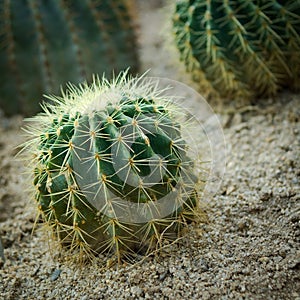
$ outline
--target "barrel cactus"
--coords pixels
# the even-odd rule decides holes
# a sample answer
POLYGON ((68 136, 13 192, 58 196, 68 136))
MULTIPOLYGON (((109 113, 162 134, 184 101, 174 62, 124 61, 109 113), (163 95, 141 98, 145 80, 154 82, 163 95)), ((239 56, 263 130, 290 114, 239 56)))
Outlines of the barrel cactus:
POLYGON ((277 0, 238 0, 234 1, 224 0, 177 0, 173 18, 173 26, 177 48, 179 49, 181 59, 185 64, 187 71, 191 73, 194 80, 199 83, 200 89, 212 92, 226 98, 234 97, 251 98, 255 96, 268 96, 276 94, 282 87, 298 88, 300 81, 300 2, 296 0, 281 1, 277 0))
POLYGON ((13 1, 1 0, 0 5, 0 107, 8 115, 19 113, 29 115, 36 113, 40 108, 39 104, 43 94, 53 93, 57 94, 67 82, 79 83, 87 79, 92 79, 92 74, 105 72, 110 77, 113 72, 117 72, 129 67, 133 73, 137 71, 138 65, 136 41, 131 14, 131 1, 125 0, 39 0, 13 1))
POLYGON ((44 222, 64 249, 72 251, 72 256, 80 259, 102 253, 112 254, 119 262, 125 257, 148 253, 168 241, 176 240, 186 225, 197 221, 201 215, 199 200, 204 183, 200 180, 201 170, 198 157, 194 157, 191 145, 184 139, 182 125, 178 122, 181 114, 168 98, 164 97, 162 91, 148 83, 142 83, 139 77, 128 78, 125 71, 112 81, 95 78, 93 85, 83 84, 78 87, 70 85, 62 98, 51 98, 55 104, 44 104, 44 112, 30 119, 30 124, 27 130, 32 138, 26 143, 27 152, 32 158, 29 165, 30 172, 34 174, 35 198, 39 212, 44 222))

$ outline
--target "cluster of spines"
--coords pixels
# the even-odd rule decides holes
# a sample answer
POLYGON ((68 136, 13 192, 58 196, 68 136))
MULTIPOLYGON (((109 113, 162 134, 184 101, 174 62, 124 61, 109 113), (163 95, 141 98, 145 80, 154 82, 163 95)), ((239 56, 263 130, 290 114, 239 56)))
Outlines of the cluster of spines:
MULTIPOLYGON (((54 114, 46 110, 45 114, 33 119, 41 127, 34 134, 36 138, 27 145, 34 150, 36 198, 41 215, 61 243, 67 245, 73 250, 78 250, 79 257, 109 251, 117 255, 119 262, 122 256, 131 255, 143 250, 147 252, 160 245, 165 240, 173 240, 178 237, 183 227, 198 217, 198 208, 197 179, 193 172, 193 165, 186 153, 186 146, 180 134, 180 126, 170 119, 168 105, 157 105, 151 97, 127 97, 123 95, 117 104, 107 104, 102 111, 90 111, 85 104, 85 111, 66 111, 67 101, 54 114), (148 203, 153 204, 154 210, 139 211, 150 220, 143 223, 130 222, 130 213, 124 205, 116 200, 116 196, 130 202, 139 204, 148 203), (155 210, 160 208, 154 202, 171 192, 175 187, 180 191, 180 195, 168 203, 170 212, 163 217, 157 217, 155 210), (85 171, 95 169, 96 178, 85 187, 78 183, 80 177, 87 175, 85 171), (127 163, 122 165, 121 169, 113 170, 112 153, 118 156, 117 151, 121 151, 120 157, 125 156, 127 163), (143 178, 152 172, 165 173, 161 182, 144 182, 143 178), (77 157, 88 164, 82 174, 74 165, 77 157), (90 156, 80 157, 82 148, 91 150, 90 156), (163 159, 148 160, 157 152, 163 159), (136 141, 126 153, 128 146, 125 140, 136 141), (88 193, 94 193, 95 197, 87 198, 88 193), (121 175, 123 167, 127 176, 121 175), (100 203, 98 194, 103 195, 100 203), (131 179, 136 185, 129 185, 131 179)), ((82 98, 85 93, 89 102, 94 102, 95 98, 88 97, 93 90, 74 88, 76 95, 69 95, 70 99, 82 98)), ((100 94, 96 97, 100 102, 101 94, 99 87, 93 87, 100 94)))
POLYGON ((255 95, 273 95, 281 88, 288 85, 296 89, 299 83, 300 63, 300 19, 299 15, 300 7, 299 2, 294 0, 288 1, 234 1, 224 0, 188 1, 182 0, 177 3, 173 21, 176 44, 180 52, 181 60, 185 63, 187 70, 200 85, 200 89, 204 90, 217 91, 222 97, 249 97, 255 95))
POLYGON ((0 64, 1 68, 0 101, 1 108, 8 114, 22 113, 28 115, 38 112, 42 95, 48 93, 59 93, 61 87, 68 82, 78 83, 91 78, 92 74, 103 73, 110 77, 113 72, 118 72, 129 67, 133 73, 137 71, 138 63, 135 33, 128 0, 107 1, 89 0, 60 0, 42 1, 34 0, 20 1, 0 0, 0 64))

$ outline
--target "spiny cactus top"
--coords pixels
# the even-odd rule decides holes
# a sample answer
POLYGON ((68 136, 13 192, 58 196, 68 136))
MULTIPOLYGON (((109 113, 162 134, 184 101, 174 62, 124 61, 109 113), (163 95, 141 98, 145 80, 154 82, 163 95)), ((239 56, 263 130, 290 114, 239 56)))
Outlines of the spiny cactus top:
POLYGON ((300 63, 300 2, 296 0, 281 1, 277 0, 238 0, 234 1, 226 0, 177 0, 173 20, 173 25, 177 47, 188 71, 192 73, 194 80, 198 82, 203 90, 214 90, 224 97, 247 97, 257 95, 273 95, 281 88, 287 86, 294 88, 299 87, 300 63))
POLYGON ((160 91, 148 84, 141 84, 139 78, 125 79, 127 73, 123 73, 112 82, 96 79, 92 85, 70 86, 63 98, 51 98, 56 104, 44 106, 45 112, 33 118, 32 123, 28 130, 33 138, 26 145, 33 159, 29 166, 34 175, 35 197, 39 212, 45 222, 60 242, 80 256, 104 252, 116 254, 120 262, 121 256, 148 252, 166 240, 175 240, 185 225, 196 220, 200 213, 198 202, 201 191, 197 161, 190 157, 190 148, 182 134, 181 124, 178 123, 180 112, 175 110, 169 99, 162 96, 160 91))
POLYGON ((131 73, 137 71, 138 65, 136 42, 133 25, 131 18, 128 0, 37 0, 15 1, 0 0, 0 107, 8 114, 22 113, 30 116, 40 110, 39 103, 43 94, 52 93, 59 93, 61 86, 68 82, 78 83, 83 81, 87 78, 92 80, 91 75, 105 72, 107 76, 111 76, 112 72, 118 72, 130 66, 131 73))

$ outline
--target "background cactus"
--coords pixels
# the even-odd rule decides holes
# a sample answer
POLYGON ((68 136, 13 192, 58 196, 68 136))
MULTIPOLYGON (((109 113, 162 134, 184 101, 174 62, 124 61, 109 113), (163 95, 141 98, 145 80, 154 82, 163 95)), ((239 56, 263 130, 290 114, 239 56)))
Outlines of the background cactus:
POLYGON ((140 84, 138 78, 126 79, 126 71, 111 83, 105 80, 95 79, 93 85, 70 86, 62 99, 52 98, 56 105, 45 105, 45 112, 31 119, 32 123, 28 130, 32 138, 26 145, 34 160, 29 165, 34 174, 35 196, 38 206, 39 212, 58 240, 68 248, 75 251, 80 257, 97 253, 108 252, 115 254, 120 262, 122 256, 148 252, 161 245, 164 240, 173 240, 178 237, 183 227, 192 221, 196 221, 200 215, 198 202, 201 191, 199 160, 193 159, 192 144, 188 147, 182 135, 181 125, 175 120, 180 120, 180 113, 171 105, 170 99, 160 96, 162 92, 148 84, 140 84))
POLYGON ((185 64, 187 71, 191 73, 194 80, 200 84, 200 89, 205 90, 216 91, 223 97, 249 97, 257 95, 273 95, 281 88, 287 86, 295 88, 299 87, 300 63, 300 2, 296 0, 281 1, 271 0, 244 1, 214 0, 177 0, 173 19, 173 25, 176 43, 181 59, 185 64))
POLYGON ((30 115, 40 110, 39 103, 43 94, 48 93, 58 93, 61 87, 67 82, 77 83, 91 78, 92 74, 105 72, 110 77, 113 71, 118 72, 130 66, 133 73, 138 69, 136 42, 132 22, 130 16, 130 1, 126 0, 48 0, 26 0, 18 1, 0 0, 0 7, 0 107, 8 114, 20 113, 30 115))

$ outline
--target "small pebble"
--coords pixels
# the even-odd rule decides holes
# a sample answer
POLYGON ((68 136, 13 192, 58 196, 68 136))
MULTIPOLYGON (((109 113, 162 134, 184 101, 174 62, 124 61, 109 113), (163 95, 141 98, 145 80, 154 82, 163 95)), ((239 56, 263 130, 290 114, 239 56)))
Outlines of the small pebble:
POLYGON ((51 281, 53 281, 57 280, 61 273, 61 269, 55 269, 53 273, 51 275, 51 279, 50 277, 51 281))
POLYGON ((0 236, 0 267, 4 265, 5 261, 4 249, 3 244, 0 236))

